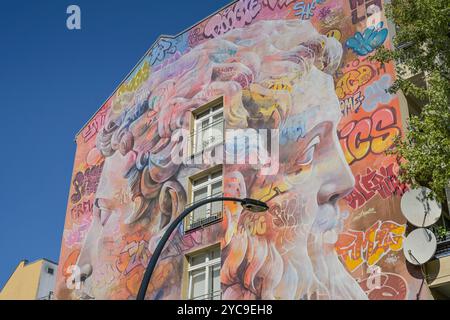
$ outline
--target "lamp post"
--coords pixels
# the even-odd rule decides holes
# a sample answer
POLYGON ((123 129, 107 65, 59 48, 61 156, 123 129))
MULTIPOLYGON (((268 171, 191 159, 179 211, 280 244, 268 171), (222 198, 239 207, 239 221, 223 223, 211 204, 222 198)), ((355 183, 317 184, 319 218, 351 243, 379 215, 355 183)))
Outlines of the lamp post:
POLYGON ((144 300, 149 283, 159 257, 165 245, 173 231, 176 229, 179 224, 189 213, 202 206, 209 203, 223 201, 232 201, 241 203, 244 209, 254 212, 263 212, 268 210, 268 205, 264 202, 258 200, 247 198, 243 199, 232 197, 215 197, 200 201, 185 209, 171 224, 165 232, 158 244, 151 258, 147 267, 137 295, 137 300, 144 300))

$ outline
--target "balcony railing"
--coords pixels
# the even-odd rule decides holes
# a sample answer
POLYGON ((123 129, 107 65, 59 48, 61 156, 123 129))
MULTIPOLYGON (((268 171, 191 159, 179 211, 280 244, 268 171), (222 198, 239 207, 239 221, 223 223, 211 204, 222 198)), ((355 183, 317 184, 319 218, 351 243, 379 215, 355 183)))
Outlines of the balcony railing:
MULTIPOLYGON (((187 222, 185 226, 185 232, 204 227, 217 222, 221 220, 223 216, 223 202, 213 202, 197 209, 190 213, 187 218, 187 222), (203 215, 198 217, 200 211, 203 215)), ((223 193, 217 193, 202 199, 198 201, 202 201, 211 198, 219 197, 223 196, 223 193)), ((187 207, 191 206, 197 202, 194 202, 187 205, 187 207)))
POLYGON ((222 298, 222 292, 223 291, 220 290, 216 291, 208 293, 207 294, 192 298, 191 300, 221 300, 222 298))
POLYGON ((450 234, 449 232, 446 236, 437 240, 437 248, 435 254, 435 258, 441 258, 450 255, 450 234))

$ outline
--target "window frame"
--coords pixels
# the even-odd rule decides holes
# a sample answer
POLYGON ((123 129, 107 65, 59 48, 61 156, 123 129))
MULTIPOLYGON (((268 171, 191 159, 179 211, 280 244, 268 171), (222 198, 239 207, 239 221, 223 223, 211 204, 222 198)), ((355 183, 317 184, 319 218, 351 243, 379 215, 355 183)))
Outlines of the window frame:
POLYGON ((221 288, 216 291, 211 291, 214 278, 209 276, 215 268, 213 267, 219 266, 219 279, 220 281, 221 259, 221 250, 220 246, 216 245, 215 246, 204 249, 198 252, 195 252, 186 256, 187 262, 187 275, 188 287, 187 296, 189 300, 212 300, 215 296, 215 292, 220 292, 220 301, 221 299, 221 288), (193 278, 192 273, 198 270, 204 270, 205 274, 205 287, 204 289, 206 293, 200 296, 196 297, 192 297, 192 290, 193 278), (201 255, 205 255, 205 261, 199 264, 193 266, 192 263, 193 258, 201 256, 201 255), (219 253, 217 258, 213 258, 215 250, 219 253), (201 297, 205 297, 207 299, 197 299, 201 297))
MULTIPOLYGON (((211 149, 223 143, 224 139, 224 135, 225 125, 223 97, 220 97, 198 108, 192 112, 191 125, 191 140, 189 148, 191 156, 202 153, 206 150, 211 149), (201 132, 209 131, 214 128, 216 123, 213 119, 213 117, 221 113, 223 114, 220 121, 216 120, 218 124, 222 123, 222 137, 216 141, 206 146, 201 145, 199 148, 199 144, 203 143, 204 138, 202 135, 202 142, 198 144, 199 134, 201 132), (208 124, 207 129, 200 130, 201 123, 208 118, 208 124)), ((211 131, 210 138, 214 136, 211 131)))
MULTIPOLYGON (((199 201, 223 194, 223 166, 220 165, 200 173, 189 178, 189 199, 191 205, 199 201), (205 188, 205 186, 207 190, 206 195, 203 199, 196 201, 194 199, 194 195, 196 191, 200 190, 205 188), (221 187, 221 191, 213 194, 213 185, 220 182, 221 187), (195 182, 204 179, 207 178, 207 180, 196 185, 195 186, 195 182), (213 176, 217 174, 220 174, 214 178, 213 176)), ((186 221, 185 230, 187 231, 194 230, 205 225, 219 221, 222 217, 223 213, 223 203, 221 203, 221 210, 218 212, 213 212, 213 205, 217 203, 208 203, 204 205, 206 213, 204 217, 194 221, 194 216, 196 212, 199 208, 190 213, 186 221), (192 227, 192 225, 201 220, 206 221, 205 224, 201 223, 199 224, 201 225, 192 227), (214 221, 207 222, 211 217, 215 217, 214 221)))

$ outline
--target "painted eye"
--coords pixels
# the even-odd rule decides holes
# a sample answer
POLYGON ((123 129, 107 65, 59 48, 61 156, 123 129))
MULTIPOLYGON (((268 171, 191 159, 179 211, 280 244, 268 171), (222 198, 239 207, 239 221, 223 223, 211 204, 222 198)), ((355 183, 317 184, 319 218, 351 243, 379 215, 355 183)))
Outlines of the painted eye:
POLYGON ((297 165, 306 166, 310 165, 312 162, 314 158, 314 153, 316 149, 316 147, 320 142, 320 138, 319 136, 315 136, 308 145, 306 149, 303 153, 301 157, 296 161, 297 165))

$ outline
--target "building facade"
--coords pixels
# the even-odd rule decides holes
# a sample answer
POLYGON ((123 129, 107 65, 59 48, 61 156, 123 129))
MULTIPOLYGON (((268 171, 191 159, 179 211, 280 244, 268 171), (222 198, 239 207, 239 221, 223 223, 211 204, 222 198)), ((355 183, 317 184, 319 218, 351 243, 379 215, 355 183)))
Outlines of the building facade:
POLYGON ((381 0, 238 0, 175 37, 160 37, 127 77, 76 136, 77 147, 59 264, 56 293, 57 299, 135 299, 144 270, 162 234, 184 208, 200 200, 218 195, 252 198, 267 202, 270 209, 264 213, 252 213, 232 202, 208 204, 194 211, 170 239, 158 263, 148 289, 147 299, 427 299, 432 297, 420 269, 407 264, 402 250, 408 224, 400 212, 400 198, 409 188, 397 181, 398 165, 394 157, 386 154, 396 136, 402 133, 408 115, 406 97, 385 92, 396 77, 394 64, 382 65, 369 59, 379 46, 391 47, 391 36, 381 0))
POLYGON ((54 290, 56 279, 57 264, 46 259, 42 259, 29 263, 25 260, 21 261, 13 272, 0 292, 0 300, 51 300, 54 296, 54 290))

